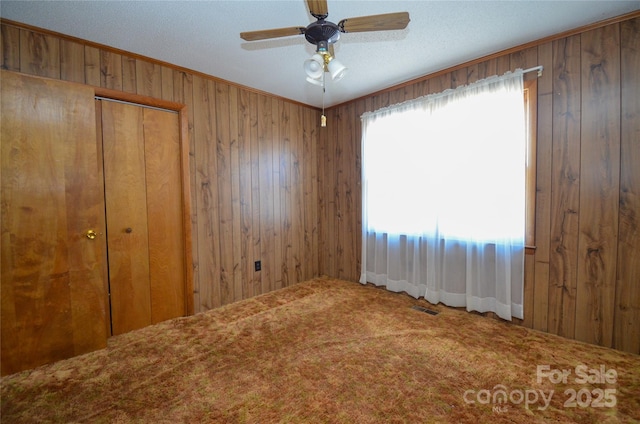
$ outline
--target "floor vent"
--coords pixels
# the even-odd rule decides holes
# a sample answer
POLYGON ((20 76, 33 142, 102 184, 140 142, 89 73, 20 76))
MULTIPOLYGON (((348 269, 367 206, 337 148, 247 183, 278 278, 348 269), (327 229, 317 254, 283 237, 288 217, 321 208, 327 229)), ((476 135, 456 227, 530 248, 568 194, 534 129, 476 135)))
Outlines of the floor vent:
POLYGON ((437 315, 439 312, 428 309, 424 307, 418 305, 414 305, 412 308, 412 309, 427 313, 431 315, 437 315))

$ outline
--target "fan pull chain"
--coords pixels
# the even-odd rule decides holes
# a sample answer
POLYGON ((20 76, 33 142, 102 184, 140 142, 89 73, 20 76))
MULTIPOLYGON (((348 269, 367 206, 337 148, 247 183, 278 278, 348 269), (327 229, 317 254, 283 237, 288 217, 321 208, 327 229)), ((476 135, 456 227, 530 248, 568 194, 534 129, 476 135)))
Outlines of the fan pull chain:
POLYGON ((321 127, 326 127, 326 117, 324 111, 325 113, 325 94, 326 90, 325 81, 325 72, 323 72, 322 77, 323 81, 322 82, 322 108, 321 123, 321 127))

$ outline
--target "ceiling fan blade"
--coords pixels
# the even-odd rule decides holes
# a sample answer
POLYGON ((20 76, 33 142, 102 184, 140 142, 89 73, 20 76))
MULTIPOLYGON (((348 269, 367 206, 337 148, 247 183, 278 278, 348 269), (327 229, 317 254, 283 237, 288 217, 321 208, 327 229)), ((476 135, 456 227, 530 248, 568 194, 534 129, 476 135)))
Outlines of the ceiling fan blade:
POLYGON ((274 38, 305 34, 304 33, 305 29, 304 27, 289 27, 287 28, 283 28, 264 30, 245 32, 240 33, 240 37, 246 41, 251 41, 274 38))
POLYGON ((374 15, 344 19, 337 24, 341 31, 346 33, 353 32, 376 31, 405 29, 410 20, 408 12, 398 12, 386 14, 374 15))
POLYGON ((307 0, 308 7, 311 14, 317 16, 328 16, 328 8, 326 0, 307 0))

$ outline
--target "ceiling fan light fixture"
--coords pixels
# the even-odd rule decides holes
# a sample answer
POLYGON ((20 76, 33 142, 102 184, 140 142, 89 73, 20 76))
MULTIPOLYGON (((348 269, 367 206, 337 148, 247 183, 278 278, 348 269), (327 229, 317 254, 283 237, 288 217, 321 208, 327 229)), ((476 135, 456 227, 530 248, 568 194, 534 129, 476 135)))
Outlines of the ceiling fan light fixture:
POLYGON ((346 74, 349 69, 340 62, 337 59, 333 58, 327 65, 330 74, 333 81, 338 81, 342 79, 346 74))
POLYGON ((321 78, 317 79, 309 77, 308 78, 307 76, 306 81, 312 84, 317 85, 323 87, 324 85, 324 84, 321 78))
POLYGON ((323 102, 322 126, 326 126, 326 118, 324 114, 325 72, 329 73, 332 80, 337 82, 345 76, 348 70, 342 63, 335 59, 333 45, 340 39, 341 33, 354 32, 377 31, 397 30, 406 28, 410 20, 408 12, 400 12, 366 16, 344 19, 337 24, 326 20, 328 16, 327 0, 306 0, 307 8, 316 21, 309 24, 305 27, 291 27, 257 31, 241 32, 240 37, 246 41, 250 41, 299 35, 303 35, 308 42, 316 46, 316 53, 309 59, 305 60, 303 67, 307 76, 306 80, 310 83, 322 87, 323 102))
POLYGON ((316 53, 310 59, 305 60, 304 64, 304 68, 305 72, 309 78, 317 80, 317 79, 321 78, 324 71, 324 59, 322 55, 316 53))
POLYGON ((316 49, 317 53, 323 54, 327 54, 328 52, 328 47, 329 43, 325 40, 318 40, 316 44, 316 49))

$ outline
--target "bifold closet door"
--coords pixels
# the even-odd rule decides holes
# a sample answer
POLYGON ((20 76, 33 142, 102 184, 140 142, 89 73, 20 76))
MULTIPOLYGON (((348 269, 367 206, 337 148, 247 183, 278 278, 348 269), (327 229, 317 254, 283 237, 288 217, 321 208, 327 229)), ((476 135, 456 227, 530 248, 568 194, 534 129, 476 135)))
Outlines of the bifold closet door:
POLYGON ((96 125, 93 88, 1 71, 1 198, 2 202, 1 231, 1 362, 3 375, 106 347, 108 325, 105 256, 104 221, 103 188, 100 173, 101 160, 96 143, 96 125))
POLYGON ((185 315, 185 271, 181 173, 180 160, 179 118, 178 113, 105 100, 97 100, 101 117, 106 211, 112 334, 116 335, 172 318, 185 315))

